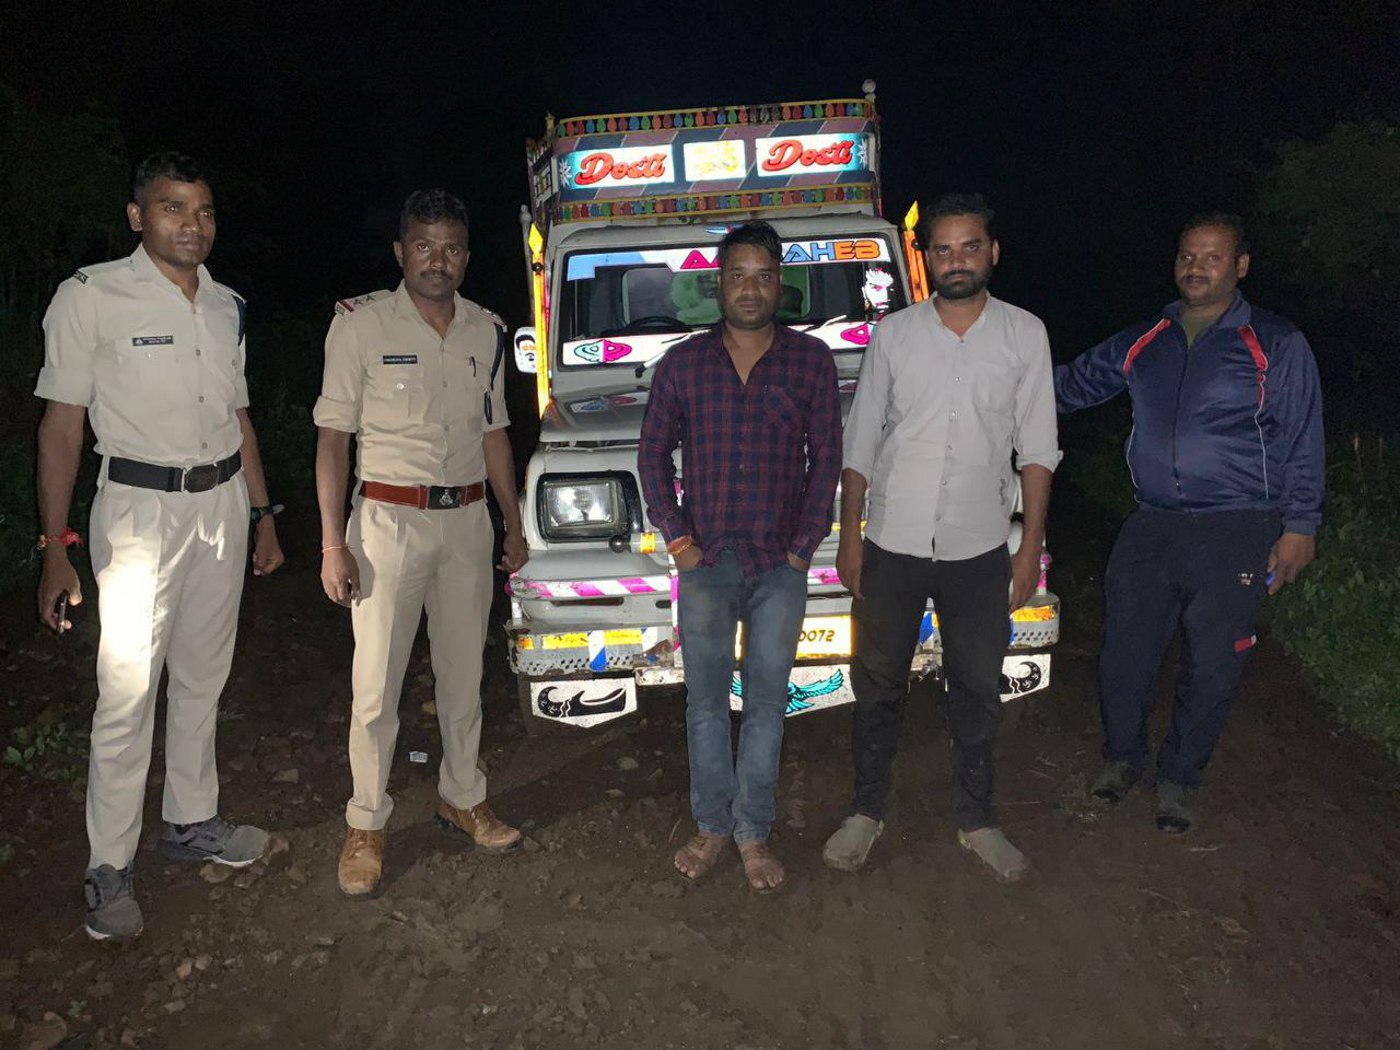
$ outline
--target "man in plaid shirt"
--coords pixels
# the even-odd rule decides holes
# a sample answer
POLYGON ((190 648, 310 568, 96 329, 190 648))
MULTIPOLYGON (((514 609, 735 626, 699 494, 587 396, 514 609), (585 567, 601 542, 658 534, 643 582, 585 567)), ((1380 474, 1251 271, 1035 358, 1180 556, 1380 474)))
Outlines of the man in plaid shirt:
POLYGON ((781 887, 786 872, 766 845, 772 823, 789 679, 807 600, 806 572, 812 555, 831 528, 831 508, 841 465, 841 419, 836 370, 830 351, 821 341, 774 323, 780 297, 782 244, 770 224, 755 221, 731 230, 720 244, 718 294, 722 323, 672 348, 657 368, 640 442, 639 473, 651 520, 664 536, 679 573, 679 617, 685 657, 692 810, 699 833, 675 855, 675 865, 684 877, 697 881, 712 869, 730 835, 736 840, 750 887, 763 892, 781 887), (733 752, 729 708, 736 628, 744 623, 743 708, 737 760, 733 752), (672 454, 682 448, 685 505, 678 498, 672 454))

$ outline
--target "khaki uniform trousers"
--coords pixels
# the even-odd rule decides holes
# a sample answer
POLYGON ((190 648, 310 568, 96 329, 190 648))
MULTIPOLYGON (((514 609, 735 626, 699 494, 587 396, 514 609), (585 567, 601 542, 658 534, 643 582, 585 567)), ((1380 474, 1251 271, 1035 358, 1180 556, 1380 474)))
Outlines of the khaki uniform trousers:
POLYGON ((456 509, 424 510, 357 497, 347 532, 347 543, 360 566, 361 598, 351 609, 355 648, 352 671, 353 696, 349 740, 353 794, 345 809, 348 826, 363 830, 382 830, 394 808, 387 786, 399 725, 398 707, 410 653, 425 605, 443 753, 439 771, 440 797, 456 808, 472 808, 486 798, 486 779, 477 766, 481 721, 482 658, 491 601, 493 531, 484 499, 456 509))
POLYGON ((124 869, 135 856, 139 840, 161 669, 168 670, 163 818, 178 825, 203 821, 217 814, 219 787, 215 761, 216 708, 231 666, 248 549, 249 498, 241 474, 209 491, 168 493, 107 482, 95 494, 90 519, 91 560, 96 578, 101 629, 97 660, 98 699, 92 722, 86 806, 91 868, 104 864, 124 869))

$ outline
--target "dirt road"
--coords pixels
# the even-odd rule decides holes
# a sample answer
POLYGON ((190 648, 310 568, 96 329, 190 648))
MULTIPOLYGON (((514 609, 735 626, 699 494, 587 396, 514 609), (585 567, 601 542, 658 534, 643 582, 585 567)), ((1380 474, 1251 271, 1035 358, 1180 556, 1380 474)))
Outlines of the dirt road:
MULTIPOLYGON (((849 786, 849 710, 821 712, 789 721, 775 847, 790 866, 790 887, 772 899, 749 894, 732 852, 708 884, 687 887, 671 873, 669 855, 689 830, 681 694, 668 693, 644 719, 595 736, 541 742, 525 737, 499 643, 490 650, 485 753, 497 811, 527 827, 532 849, 509 859, 476 856, 432 826, 436 733, 426 652, 419 647, 405 695, 385 893, 373 902, 349 903, 337 893, 334 866, 343 827, 349 632, 296 549, 288 572, 248 586, 239 652, 220 731, 224 812, 285 834, 288 851, 223 882, 141 851, 137 885, 148 928, 133 946, 94 945, 80 932, 80 880, 86 854, 79 789, 0 772, 5 862, 0 871, 0 1045, 81 1047, 401 1047, 890 1048, 1376 1048, 1400 1046, 1400 772, 1365 745, 1334 731, 1276 647, 1262 646, 1213 769, 1200 830, 1175 840, 1155 831, 1149 793, 1106 815, 1083 801, 1099 748, 1093 684, 1099 550, 1062 553, 1056 584, 1072 610, 1050 690, 1035 695, 1000 748, 1000 820, 1036 867, 1018 886, 995 885, 955 843, 949 821, 947 739, 928 687, 912 697, 890 827, 862 875, 837 875, 820 864, 821 843, 843 814, 849 786), (409 750, 429 752, 428 765, 410 764, 409 750)), ((5 734, 34 717, 60 717, 91 703, 92 624, 59 643, 29 628, 23 607, 7 617, 5 734)), ((146 837, 157 829, 159 791, 152 788, 146 837)))

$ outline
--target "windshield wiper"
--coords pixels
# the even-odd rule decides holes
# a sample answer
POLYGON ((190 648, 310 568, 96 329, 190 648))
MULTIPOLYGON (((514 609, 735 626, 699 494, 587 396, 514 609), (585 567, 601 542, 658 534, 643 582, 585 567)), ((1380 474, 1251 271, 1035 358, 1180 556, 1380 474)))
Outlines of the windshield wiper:
POLYGON ((666 355, 671 346, 688 338, 693 332, 679 333, 665 345, 657 355, 645 364, 636 366, 634 370, 634 375, 636 379, 640 380, 652 372, 666 355))

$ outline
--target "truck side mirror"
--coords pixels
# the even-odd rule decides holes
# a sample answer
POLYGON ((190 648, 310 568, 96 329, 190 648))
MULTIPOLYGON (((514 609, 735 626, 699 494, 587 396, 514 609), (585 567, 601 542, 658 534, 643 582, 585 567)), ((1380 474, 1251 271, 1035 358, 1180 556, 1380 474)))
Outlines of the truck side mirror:
POLYGON ((524 374, 534 374, 538 371, 536 341, 536 331, 534 327, 523 327, 516 330, 514 337, 514 356, 517 369, 524 374))

